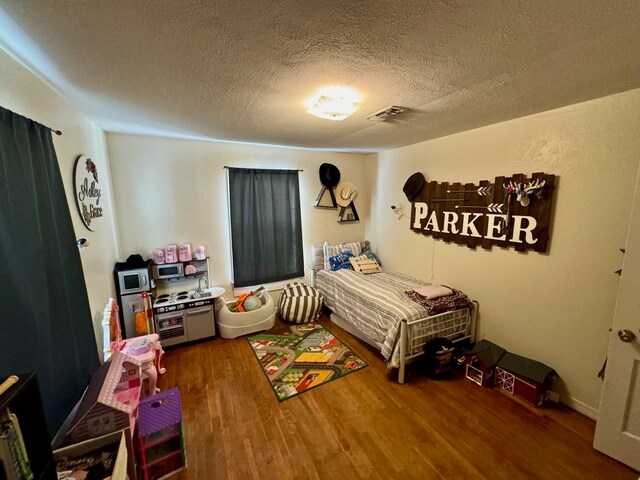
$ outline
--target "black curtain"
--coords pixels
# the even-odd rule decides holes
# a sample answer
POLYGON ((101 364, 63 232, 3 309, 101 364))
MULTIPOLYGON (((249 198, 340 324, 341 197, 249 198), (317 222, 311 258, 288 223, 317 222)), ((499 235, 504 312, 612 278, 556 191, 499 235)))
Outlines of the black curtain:
POLYGON ((54 434, 79 398, 99 363, 91 315, 82 267, 66 196, 50 130, 40 124, 0 107, 0 197, 2 206, 0 216, 0 260, 2 264, 2 286, 0 292, 0 377, 32 371, 38 373, 50 435, 54 434))
POLYGON ((229 168, 228 173, 233 262, 234 287, 251 286, 304 276, 304 264, 298 174, 297 170, 280 170, 229 168))

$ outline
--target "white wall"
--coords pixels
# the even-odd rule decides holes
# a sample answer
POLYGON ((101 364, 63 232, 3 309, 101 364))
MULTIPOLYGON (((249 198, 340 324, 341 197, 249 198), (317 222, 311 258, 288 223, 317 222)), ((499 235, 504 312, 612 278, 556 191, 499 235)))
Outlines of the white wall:
POLYGON ((102 353, 102 333, 100 324, 104 307, 109 297, 115 295, 112 273, 115 260, 119 256, 115 215, 112 200, 111 184, 105 136, 103 131, 73 107, 64 99, 0 48, 0 105, 19 114, 23 115, 63 132, 62 136, 54 136, 54 142, 75 231, 77 236, 83 236, 88 238, 90 245, 81 251, 82 262, 92 315, 98 350, 102 353), (103 207, 104 219, 101 229, 96 232, 89 231, 83 224, 76 207, 73 196, 73 169, 75 160, 81 153, 91 157, 97 166, 102 194, 101 202, 103 207))
POLYGON ((301 169, 300 187, 305 265, 310 266, 310 245, 328 240, 333 243, 363 239, 369 192, 365 180, 365 156, 361 154, 343 154, 299 149, 173 139, 109 133, 107 136, 123 257, 136 252, 148 257, 153 249, 163 247, 170 243, 188 242, 195 246, 204 244, 211 259, 212 284, 226 288, 225 298, 232 298, 232 284, 226 176, 225 166, 266 168, 301 169), (353 183, 360 188, 355 203, 361 222, 340 224, 336 222, 337 210, 315 209, 313 204, 321 188, 318 172, 321 163, 334 163, 340 170, 342 179, 353 183))
POLYGON ((458 288, 480 302, 479 338, 484 337, 515 353, 541 361, 556 369, 564 382, 563 401, 593 418, 597 411, 602 381, 596 376, 606 357, 619 279, 613 272, 619 269, 623 259, 620 251, 625 245, 640 148, 640 89, 370 156, 367 175, 372 193, 371 210, 365 234, 372 241, 385 266, 458 288), (423 172, 428 181, 476 182, 514 173, 544 172, 557 175, 548 253, 518 253, 512 249, 472 250, 464 246, 450 244, 410 231, 409 216, 398 222, 388 206, 402 200, 407 215, 410 210, 402 191, 405 180, 416 171, 423 172))

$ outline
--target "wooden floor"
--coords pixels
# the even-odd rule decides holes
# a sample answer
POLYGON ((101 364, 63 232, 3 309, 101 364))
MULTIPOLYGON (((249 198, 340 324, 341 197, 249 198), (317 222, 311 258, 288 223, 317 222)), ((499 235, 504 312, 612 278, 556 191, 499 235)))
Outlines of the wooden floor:
POLYGON ((403 479, 597 479, 636 480, 639 474, 591 448, 595 423, 569 408, 533 409, 519 403, 496 389, 481 388, 458 375, 449 380, 437 381, 428 379, 409 366, 406 384, 397 384, 395 375, 388 372, 378 352, 353 337, 323 317, 321 323, 369 363, 369 367, 280 403, 272 391, 245 337, 233 340, 216 339, 170 350, 166 354, 167 373, 159 381, 163 389, 178 386, 181 390, 188 466, 176 479, 403 479))

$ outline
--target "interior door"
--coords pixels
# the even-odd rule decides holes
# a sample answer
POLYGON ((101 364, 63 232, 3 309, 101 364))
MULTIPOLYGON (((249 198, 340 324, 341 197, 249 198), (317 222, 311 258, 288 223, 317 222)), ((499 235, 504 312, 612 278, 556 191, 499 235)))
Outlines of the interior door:
POLYGON ((602 390, 594 443, 595 448, 640 472, 640 284, 640 175, 638 175, 623 266, 608 354, 606 373, 602 390))

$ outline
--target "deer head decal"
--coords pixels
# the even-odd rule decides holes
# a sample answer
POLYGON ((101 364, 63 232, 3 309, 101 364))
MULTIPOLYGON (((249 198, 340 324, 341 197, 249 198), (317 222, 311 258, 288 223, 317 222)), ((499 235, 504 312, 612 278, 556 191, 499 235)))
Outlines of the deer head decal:
POLYGON ((511 180, 508 185, 504 184, 503 185, 504 190, 509 194, 516 193, 516 199, 521 205, 527 207, 530 203, 530 197, 535 196, 540 199, 542 193, 542 189, 545 184, 545 180, 536 179, 531 181, 526 184, 522 183, 517 184, 511 180))

